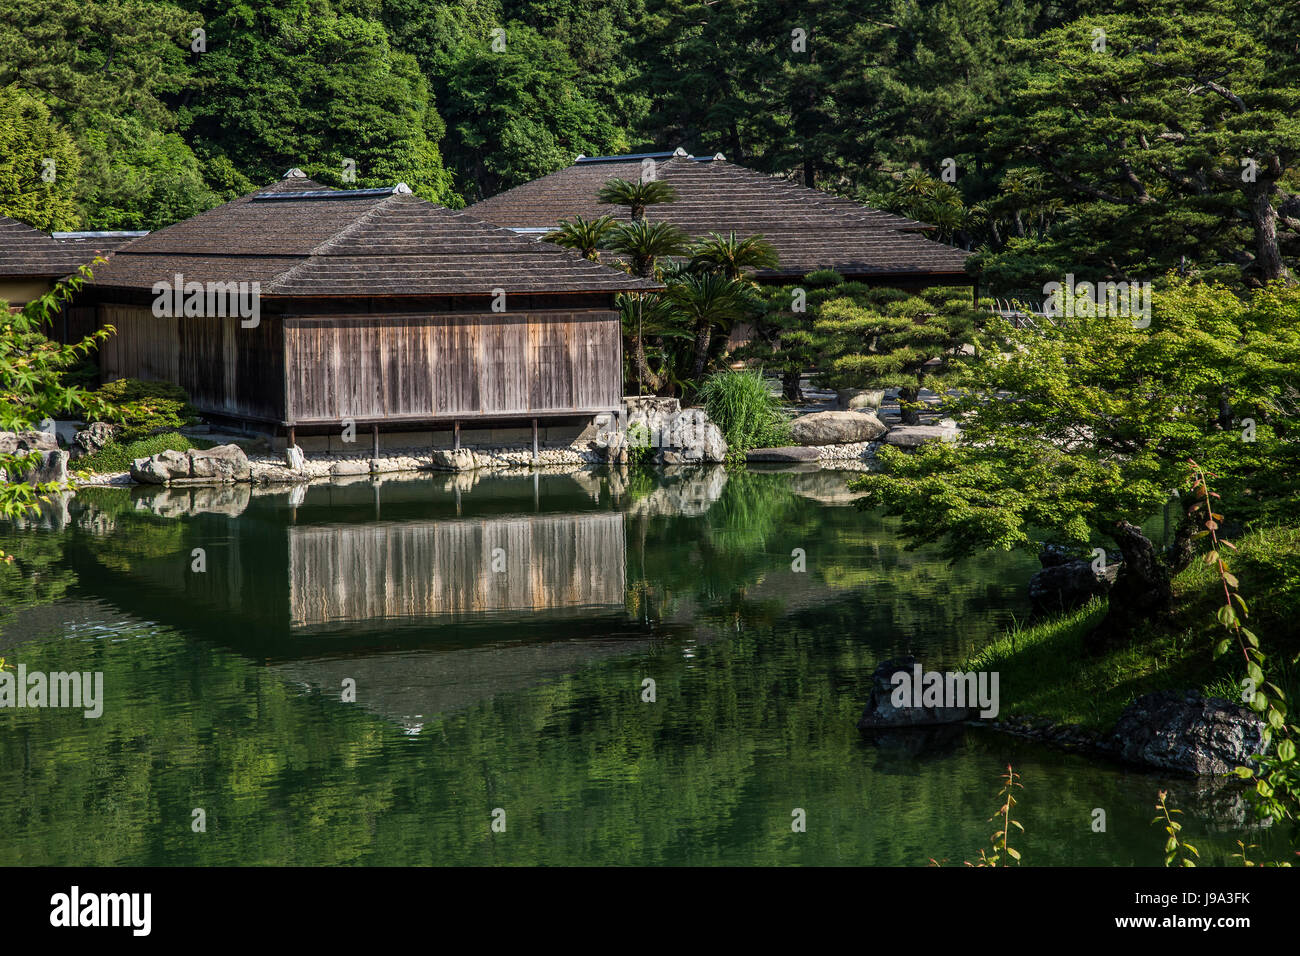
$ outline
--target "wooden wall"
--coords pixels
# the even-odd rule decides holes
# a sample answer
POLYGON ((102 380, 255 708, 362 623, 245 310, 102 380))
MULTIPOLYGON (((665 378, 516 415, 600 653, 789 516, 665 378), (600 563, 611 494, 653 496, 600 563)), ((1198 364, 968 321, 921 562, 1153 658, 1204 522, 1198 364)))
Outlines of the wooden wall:
POLYGON ((289 402, 288 420, 298 425, 319 422, 409 420, 561 414, 616 409, 622 394, 621 327, 613 311, 552 312, 291 318, 285 320, 289 402))
POLYGON ((243 328, 239 318, 155 317, 148 306, 107 304, 99 305, 99 325, 112 324, 117 331, 100 346, 100 368, 103 381, 127 377, 178 383, 188 391, 193 405, 201 411, 271 422, 283 421, 284 389, 282 324, 278 318, 263 316, 258 327, 243 328))

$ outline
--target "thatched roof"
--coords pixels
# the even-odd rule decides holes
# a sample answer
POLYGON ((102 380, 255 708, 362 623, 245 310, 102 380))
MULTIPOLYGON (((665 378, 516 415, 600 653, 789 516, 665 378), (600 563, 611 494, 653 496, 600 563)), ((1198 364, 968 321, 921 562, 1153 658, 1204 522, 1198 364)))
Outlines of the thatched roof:
POLYGON ((730 163, 719 157, 699 159, 676 153, 578 159, 573 165, 473 205, 466 211, 480 219, 534 234, 576 215, 590 219, 609 213, 626 222, 630 217, 629 208, 605 205, 596 200, 600 188, 611 179, 639 180, 645 160, 655 163, 655 177, 675 188, 677 200, 648 208, 647 219, 675 223, 693 238, 734 232, 739 236, 761 234, 774 246, 780 261, 779 268, 758 273, 765 278, 800 277, 818 269, 832 268, 849 278, 970 281, 964 265, 970 253, 923 237, 933 227, 730 163))
POLYGON ((0 277, 54 279, 75 273, 80 265, 90 265, 97 255, 106 255, 142 233, 75 233, 50 235, 9 217, 0 216, 0 277))
POLYGON ((180 273, 186 282, 260 282, 262 296, 410 296, 489 295, 498 287, 510 294, 613 291, 660 287, 549 244, 540 244, 496 226, 417 198, 404 185, 383 189, 335 190, 313 182, 295 170, 283 180, 188 220, 170 226, 124 246, 95 276, 97 287, 144 289, 180 273))

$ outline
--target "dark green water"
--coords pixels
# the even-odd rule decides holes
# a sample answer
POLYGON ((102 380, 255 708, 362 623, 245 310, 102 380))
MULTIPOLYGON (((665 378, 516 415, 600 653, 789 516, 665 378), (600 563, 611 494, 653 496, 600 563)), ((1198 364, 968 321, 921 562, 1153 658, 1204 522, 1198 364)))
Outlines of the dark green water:
MULTIPOLYGON (((855 730, 875 663, 892 653, 915 652, 931 667, 952 666, 1024 611, 1024 583, 1034 564, 1022 556, 990 556, 951 566, 924 552, 907 552, 887 521, 848 506, 841 474, 721 473, 691 477, 618 482, 599 476, 428 478, 315 486, 299 492, 86 490, 46 516, 45 527, 0 531, 0 548, 20 554, 26 575, 0 564, 0 654, 32 671, 103 671, 106 703, 98 720, 67 710, 0 709, 0 864, 925 864, 931 856, 959 864, 987 846, 1001 768, 1011 760, 1023 777, 1021 846, 1026 864, 1159 865, 1162 839, 1150 822, 1155 792, 1172 781, 976 730, 871 742, 855 730), (1106 833, 1092 832, 1093 808, 1106 810, 1106 833), (206 812, 207 832, 192 832, 194 809, 206 812), (795 810, 805 811, 807 832, 791 831, 795 810), (806 552, 806 571, 791 570, 794 549, 806 552), (642 701, 644 679, 654 679, 656 701, 642 701), (206 571, 192 570, 194 548, 203 548, 206 571), (490 828, 496 809, 504 810, 505 833, 490 828)), ((1242 832, 1235 800, 1172 782, 1205 862, 1226 862, 1242 832)))

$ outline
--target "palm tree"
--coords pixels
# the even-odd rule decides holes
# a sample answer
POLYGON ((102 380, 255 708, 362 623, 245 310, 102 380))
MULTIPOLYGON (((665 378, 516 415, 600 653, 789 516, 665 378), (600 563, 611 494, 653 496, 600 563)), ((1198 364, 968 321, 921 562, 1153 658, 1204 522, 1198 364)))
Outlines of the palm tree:
POLYGON ((717 273, 703 273, 687 276, 681 281, 669 287, 667 295, 680 315, 694 332, 695 338, 691 380, 698 383, 703 374, 715 331, 729 329, 732 323, 746 314, 750 304, 747 287, 744 283, 717 273))
POLYGON ((572 220, 562 219, 557 229, 543 236, 545 241, 578 251, 582 257, 591 261, 598 261, 598 251, 602 246, 606 235, 613 226, 615 221, 613 216, 605 215, 590 221, 576 214, 572 220))
POLYGON ((643 278, 653 278, 657 260, 669 256, 685 254, 688 250, 688 240, 686 234, 679 228, 669 223, 650 223, 641 218, 628 224, 618 224, 610 234, 605 247, 628 256, 633 274, 643 278))
MULTIPOLYGON (((641 218, 631 223, 615 226, 607 241, 606 247, 629 257, 632 273, 642 278, 653 278, 658 258, 684 254, 688 246, 687 236, 679 228, 667 223, 649 223, 641 218)), ((643 313, 647 298, 653 298, 652 305, 658 306, 659 298, 637 295, 632 298, 636 309, 636 321, 626 323, 627 327, 635 327, 632 343, 631 356, 640 384, 646 384, 657 393, 663 386, 663 378, 650 370, 645 350, 645 325, 643 313)))
POLYGON ((628 355, 638 381, 638 395, 646 385, 656 394, 664 387, 665 377, 651 368, 644 344, 647 335, 663 337, 680 337, 681 333, 676 326, 677 312, 672 303, 659 293, 623 293, 618 295, 616 300, 625 333, 633 343, 628 355))
POLYGON ((778 258, 774 248, 760 234, 740 239, 732 231, 727 237, 714 233, 699 241, 692 251, 691 267, 717 271, 734 281, 743 280, 745 271, 765 268, 775 268, 778 264, 778 258))
POLYGON ((615 178, 606 182, 601 188, 598 194, 598 201, 605 204, 629 206, 632 220, 644 220, 647 206, 676 201, 675 189, 666 183, 656 180, 646 180, 634 183, 623 179, 615 178))

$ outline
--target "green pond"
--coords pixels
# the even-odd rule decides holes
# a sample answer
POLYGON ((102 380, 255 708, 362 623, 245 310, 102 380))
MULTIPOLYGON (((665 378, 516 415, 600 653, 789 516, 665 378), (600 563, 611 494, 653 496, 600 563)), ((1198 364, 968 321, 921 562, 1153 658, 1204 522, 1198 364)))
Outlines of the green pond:
POLYGON ((627 479, 616 475, 425 476, 280 489, 88 489, 51 506, 41 519, 0 528, 0 548, 20 555, 21 567, 0 564, 0 654, 29 672, 103 672, 104 704, 98 719, 70 709, 0 709, 0 865, 381 864, 749 864, 926 865, 931 857, 957 864, 987 847, 1001 770, 1011 760, 1023 777, 1021 846, 1026 864, 1160 865, 1163 839, 1151 820, 1156 790, 1171 784, 1205 862, 1226 863, 1239 838, 1268 845, 1271 834, 1244 830, 1238 797, 975 728, 867 739, 855 729, 878 661, 913 652, 930 668, 950 668, 1026 611, 1025 582, 1036 564, 1029 556, 993 554, 951 565, 929 551, 908 551, 891 522, 853 507, 844 472, 727 472, 717 469, 627 479), (1094 808, 1106 811, 1106 832, 1093 832, 1094 808))

